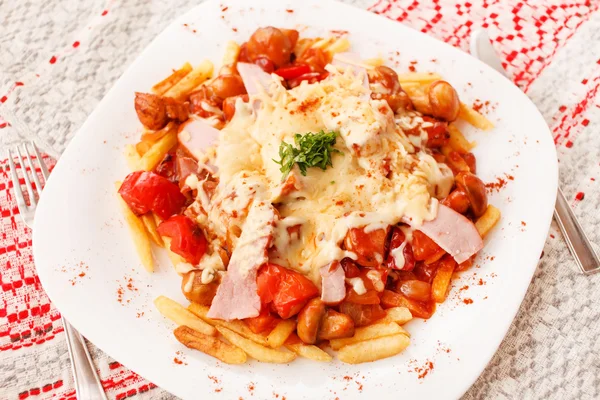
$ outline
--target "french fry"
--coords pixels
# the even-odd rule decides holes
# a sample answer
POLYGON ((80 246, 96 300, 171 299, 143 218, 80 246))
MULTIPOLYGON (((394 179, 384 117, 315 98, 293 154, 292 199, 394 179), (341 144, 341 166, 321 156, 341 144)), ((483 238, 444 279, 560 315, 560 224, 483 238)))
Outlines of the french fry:
POLYGON ((158 95, 162 95, 165 93, 176 84, 183 79, 186 75, 190 73, 193 69, 192 65, 187 61, 180 69, 173 71, 173 73, 163 80, 156 84, 151 88, 152 93, 158 95))
POLYGON ((475 127, 484 130, 490 130, 494 128, 494 124, 481 114, 469 106, 461 102, 460 105, 459 118, 464 120, 475 127))
POLYGON ((189 311, 183 306, 170 298, 163 296, 159 296, 154 301, 155 306, 162 315, 176 323, 178 325, 184 325, 206 335, 215 336, 216 332, 215 328, 198 317, 189 311))
POLYGON ((304 343, 298 338, 296 334, 292 333, 286 342, 285 346, 288 350, 292 351, 302 357, 310 359, 314 361, 324 362, 328 362, 332 360, 332 357, 326 352, 320 348, 314 345, 308 345, 304 343))
POLYGON ((310 38, 300 38, 297 42, 294 49, 294 53, 298 59, 307 49, 311 47, 314 42, 316 42, 316 39, 310 38))
MULTIPOLYGON (((118 201, 120 205, 123 215, 128 226, 137 252, 144 267, 148 272, 152 273, 154 270, 154 263, 150 243, 150 239, 146 231, 144 224, 139 217, 136 216, 118 193, 117 193, 118 201)), ((118 191, 121 186, 121 182, 116 182, 115 186, 118 191)))
POLYGON ((386 310, 386 316, 380 322, 387 321, 391 321, 395 322, 400 325, 402 325, 408 322, 413 318, 411 313, 409 309, 405 307, 393 307, 386 310))
POLYGON ((296 358, 296 354, 291 352, 285 352, 269 348, 256 343, 222 326, 217 326, 217 330, 232 344, 239 347, 252 357, 259 361, 271 363, 288 363, 292 361, 296 358))
POLYGON ((500 220, 501 214, 500 210, 489 204, 484 214, 475 222, 475 226, 479 233, 482 238, 484 238, 498 222, 500 220))
POLYGON ((134 146, 130 144, 125 146, 125 150, 124 153, 128 167, 131 171, 134 171, 139 170, 140 160, 141 158, 136 150, 135 146, 134 146))
POLYGON ((228 364, 244 364, 247 360, 247 355, 243 350, 227 343, 213 336, 209 336, 194 330, 186 326, 181 326, 175 329, 174 334, 177 340, 188 348, 192 348, 201 351, 218 359, 228 364))
POLYGON ((369 340, 349 345, 342 348, 338 351, 338 357, 341 361, 346 363, 355 364, 374 361, 393 356, 398 354, 404 350, 410 343, 410 339, 405 334, 397 334, 392 336, 387 336, 369 340))
POLYGON ((175 129, 173 129, 155 143, 152 146, 141 158, 139 164, 140 169, 147 171, 153 170, 160 162, 168 152, 171 148, 177 144, 177 133, 175 129))
POLYGON ((270 333, 266 338, 268 346, 272 348, 277 348, 281 347, 291 334, 295 331, 296 327, 296 321, 292 320, 281 320, 277 325, 270 333))
POLYGON ((310 47, 313 48, 325 49, 326 48, 336 40, 334 37, 330 37, 326 38, 318 38, 315 42, 314 41, 310 47))
POLYGON ((206 59, 190 72, 182 79, 167 91, 164 95, 166 97, 171 97, 181 101, 188 93, 205 81, 210 78, 213 72, 213 63, 206 59))
POLYGON ((137 154, 141 157, 150 150, 153 144, 153 142, 146 140, 143 139, 135 145, 135 147, 137 154))
POLYGON ((384 65, 385 61, 382 57, 377 57, 371 58, 364 60, 363 59, 363 63, 372 67, 375 67, 384 65))
POLYGON ((234 64, 237 62, 241 47, 234 41, 228 41, 225 46, 225 50, 222 61, 222 65, 229 65, 234 64))
POLYGON ((398 73, 398 79, 404 89, 404 83, 407 82, 432 83, 431 82, 442 79, 440 75, 436 73, 424 72, 409 72, 405 73, 398 73))
POLYGON ((439 265, 437 269, 436 273, 431 285, 431 296, 433 300, 437 303, 441 303, 445 301, 448 288, 453 273, 456 266, 456 262, 446 262, 446 260, 442 260, 439 265))
POLYGON ((475 144, 470 142, 466 139, 462 133, 454 124, 450 124, 447 129, 450 136, 448 144, 452 149, 462 154, 470 152, 475 146, 475 144))
POLYGON ((254 342, 264 346, 268 345, 266 337, 252 332, 246 324, 242 321, 237 320, 229 321, 211 319, 207 317, 209 307, 195 303, 191 303, 188 310, 208 323, 212 325, 224 327, 241 335, 246 338, 251 340, 254 342))
POLYGON ((347 38, 343 37, 336 40, 326 48, 326 52, 327 51, 332 55, 337 53, 341 53, 347 51, 350 47, 351 46, 350 42, 347 38))
POLYGON ((162 247, 165 246, 161 236, 157 233, 157 226, 152 212, 144 214, 140 217, 149 235, 153 242, 162 247))
POLYGON ((381 323, 378 323, 363 327, 356 328, 354 336, 347 338, 330 340, 330 345, 333 350, 338 350, 345 346, 364 341, 381 337, 389 336, 397 334, 404 334, 403 330, 396 322, 385 322, 381 323))

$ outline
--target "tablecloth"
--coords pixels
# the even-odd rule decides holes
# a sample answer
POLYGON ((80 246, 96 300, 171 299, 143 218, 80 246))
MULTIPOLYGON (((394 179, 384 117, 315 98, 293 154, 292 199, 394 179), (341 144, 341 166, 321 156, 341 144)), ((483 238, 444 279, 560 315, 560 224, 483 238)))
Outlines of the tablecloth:
MULTIPOLYGON (((539 108, 552 131, 560 160, 560 183, 594 244, 600 242, 600 194, 597 181, 600 177, 600 109, 598 91, 600 84, 600 2, 587 0, 520 1, 516 0, 378 0, 348 1, 467 50, 469 33, 476 27, 487 28, 508 72, 539 108)), ((201 1, 177 0, 0 0, 0 142, 2 148, 32 138, 51 155, 58 158, 81 124, 128 65, 169 22, 201 1)), ((558 230, 552 225, 540 263, 520 310, 500 348, 478 380, 465 395, 464 399, 513 398, 600 399, 600 310, 598 306, 600 275, 584 276, 577 269, 558 230)), ((32 260, 30 231, 19 219, 6 170, 0 169, 0 399, 73 399, 75 393, 60 315, 42 290, 32 260)), ((172 399, 170 395, 113 360, 89 344, 109 398, 172 399)))

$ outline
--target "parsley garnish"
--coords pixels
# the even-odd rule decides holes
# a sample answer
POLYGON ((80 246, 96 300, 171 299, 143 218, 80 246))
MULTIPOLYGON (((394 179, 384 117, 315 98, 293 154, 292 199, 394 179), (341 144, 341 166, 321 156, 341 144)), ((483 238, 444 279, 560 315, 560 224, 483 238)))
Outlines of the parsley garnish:
POLYGON ((298 164, 301 174, 306 177, 307 167, 318 167, 325 171, 328 166, 333 166, 331 159, 333 152, 342 153, 342 152, 332 147, 336 144, 336 132, 331 131, 326 133, 322 130, 317 133, 295 134, 294 139, 296 147, 291 144, 284 142, 280 144, 279 152, 280 160, 272 160, 281 166, 280 170, 283 174, 282 181, 287 177, 293 168, 294 164, 298 164))

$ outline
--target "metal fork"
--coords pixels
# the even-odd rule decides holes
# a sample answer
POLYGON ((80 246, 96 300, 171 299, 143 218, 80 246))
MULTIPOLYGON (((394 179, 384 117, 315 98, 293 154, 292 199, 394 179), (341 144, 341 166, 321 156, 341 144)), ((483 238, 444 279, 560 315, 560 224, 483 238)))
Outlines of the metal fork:
MULTIPOLYGON (((34 159, 30 154, 30 146, 33 151, 46 184, 49 174, 48 170, 35 143, 31 141, 29 147, 26 142, 22 145, 35 187, 33 186, 24 162, 20 147, 16 145, 15 150, 22 173, 30 204, 27 204, 19 179, 13 159, 13 153, 8 149, 8 161, 16 199, 20 215, 27 226, 32 227, 37 204, 44 185, 41 182, 36 171, 34 159)), ((66 320, 62 317, 70 359, 72 366, 77 398, 81 400, 107 400, 105 393, 82 335, 69 324, 66 320)))

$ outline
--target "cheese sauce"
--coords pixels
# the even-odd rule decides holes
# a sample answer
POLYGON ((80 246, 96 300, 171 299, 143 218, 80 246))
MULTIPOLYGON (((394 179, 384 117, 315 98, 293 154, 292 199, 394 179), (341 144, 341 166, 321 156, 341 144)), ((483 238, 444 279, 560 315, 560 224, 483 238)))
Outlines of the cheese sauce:
MULTIPOLYGON (((318 268, 345 257, 356 259, 356 254, 342 249, 341 244, 350 228, 364 228, 369 232, 409 219, 416 224, 433 219, 437 211, 437 200, 448 193, 453 183, 452 172, 443 164, 439 164, 429 155, 417 149, 403 131, 424 122, 417 112, 395 116, 385 101, 369 99, 363 82, 364 76, 356 75, 348 68, 343 70, 329 65, 329 79, 312 84, 305 83, 289 91, 275 81, 269 88, 250 98, 249 103, 237 102, 235 115, 230 123, 222 129, 215 156, 206 162, 216 166, 219 183, 210 201, 203 192, 197 199, 206 215, 202 220, 230 252, 236 246, 240 231, 255 228, 244 224, 250 206, 264 202, 274 205, 279 214, 275 221, 273 245, 269 253, 269 260, 305 274, 316 283, 320 281, 318 268), (282 181, 280 165, 273 161, 278 160, 281 141, 294 144, 294 134, 316 133, 322 130, 337 132, 336 149, 342 153, 332 153, 332 166, 323 171, 319 168, 308 168, 304 177, 295 165, 289 176, 282 181)), ((393 255, 399 264, 404 264, 400 250, 393 255)))

